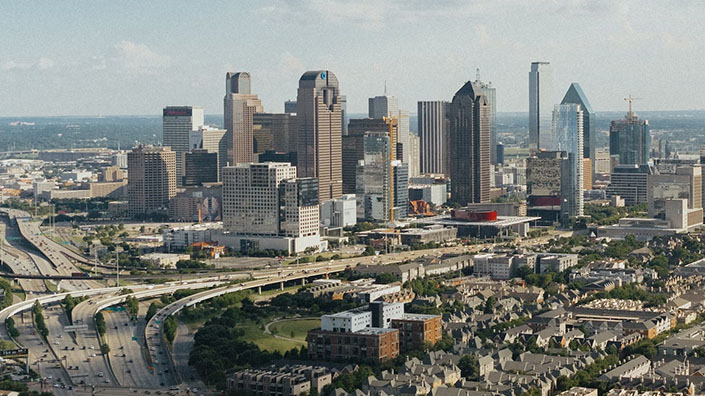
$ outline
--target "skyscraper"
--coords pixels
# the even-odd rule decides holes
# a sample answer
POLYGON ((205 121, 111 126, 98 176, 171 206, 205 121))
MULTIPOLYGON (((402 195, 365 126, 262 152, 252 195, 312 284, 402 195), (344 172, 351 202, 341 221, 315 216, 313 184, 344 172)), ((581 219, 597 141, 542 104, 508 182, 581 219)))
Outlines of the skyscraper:
POLYGON ((529 149, 534 150, 542 149, 549 150, 553 150, 551 139, 553 99, 551 70, 549 62, 532 62, 529 77, 529 149))
POLYGON ((562 224, 568 224, 570 218, 583 215, 584 170, 583 165, 583 126, 584 114, 579 104, 565 104, 555 105, 553 115, 553 144, 557 151, 566 152, 568 160, 567 172, 561 175, 562 179, 561 185, 562 189, 561 206, 561 220, 562 224))
POLYGON ((450 163, 451 193, 451 200, 461 204, 490 202, 490 166, 489 105, 479 86, 469 81, 457 91, 450 105, 449 116, 450 145, 451 159, 450 163))
POLYGON ((128 206, 130 215, 148 214, 168 207, 169 201, 176 193, 176 153, 168 147, 159 147, 139 145, 128 152, 128 206))
POLYGON ((194 149, 185 154, 185 173, 182 184, 184 186, 197 186, 206 183, 215 183, 219 181, 218 152, 210 152, 204 149, 194 149))
POLYGON ((163 109, 163 145, 170 147, 176 155, 176 176, 179 186, 184 175, 184 154, 189 151, 189 136, 190 132, 199 130, 204 124, 204 112, 202 108, 189 106, 170 106, 163 109))
POLYGON ((409 177, 414 177, 420 175, 420 138, 416 134, 410 133, 409 136, 409 177))
POLYGON ((297 97, 298 141, 297 160, 298 176, 303 177, 317 177, 319 185, 319 202, 340 197, 342 193, 342 109, 338 81, 336 76, 331 72, 324 70, 305 72, 300 79, 297 97))
POLYGON ((595 114, 586 96, 578 83, 572 83, 566 93, 561 103, 562 104, 566 104, 571 103, 580 105, 581 110, 583 114, 583 158, 588 158, 594 161, 595 157, 595 114))
POLYGON ((365 132, 364 137, 364 160, 360 161, 357 168, 356 194, 358 201, 358 217, 374 221, 385 222, 405 217, 408 212, 408 166, 400 161, 391 159, 391 140, 388 132, 365 132))
POLYGON ((237 72, 239 73, 228 72, 226 75, 226 92, 224 100, 224 124, 227 131, 228 147, 229 157, 232 164, 254 162, 253 137, 253 124, 254 114, 263 112, 262 104, 256 95, 251 93, 251 78, 249 73, 245 72, 237 72))
POLYGON ((388 134, 389 127, 383 119, 379 118, 365 118, 361 119, 350 119, 348 130, 348 135, 344 136, 342 140, 345 148, 342 153, 342 167, 343 189, 343 194, 356 194, 356 183, 357 177, 356 175, 358 162, 364 159, 364 137, 366 132, 378 132, 388 134))
POLYGON ((215 128, 208 126, 204 126, 195 131, 190 132, 189 137, 189 150, 200 149, 206 150, 210 153, 217 153, 217 166, 219 181, 222 174, 222 168, 227 164, 228 160, 227 149, 228 149, 227 134, 226 130, 215 128))
POLYGON ((611 122, 609 138, 610 155, 617 155, 619 158, 619 164, 625 165, 630 164, 642 165, 648 163, 651 141, 648 120, 644 120, 640 121, 637 115, 632 111, 631 98, 629 98, 629 110, 624 119, 611 122))
POLYGON ((417 106, 418 124, 418 129, 420 140, 420 170, 422 174, 448 174, 447 164, 448 132, 446 115, 447 107, 449 103, 444 101, 419 101, 417 106))
POLYGON ((398 99, 392 96, 387 96, 385 91, 385 95, 369 98, 368 103, 368 114, 369 118, 381 119, 385 117, 397 119, 397 136, 393 137, 399 148, 396 152, 396 158, 408 164, 411 160, 409 141, 409 136, 410 132, 408 111, 399 110, 398 99))
POLYGON ((497 153, 496 148, 497 144, 496 121, 496 88, 492 87, 491 82, 487 83, 480 81, 479 68, 475 82, 475 83, 481 92, 487 99, 489 108, 490 130, 490 163, 496 165, 497 163, 497 153))
POLYGON ((228 243, 241 250, 253 249, 257 250, 270 249, 283 250, 289 252, 302 252, 310 247, 318 248, 320 242, 319 227, 318 182, 312 178, 296 178, 297 169, 288 163, 278 163, 271 162, 262 164, 254 163, 242 163, 223 169, 223 228, 230 234, 227 238, 228 243))

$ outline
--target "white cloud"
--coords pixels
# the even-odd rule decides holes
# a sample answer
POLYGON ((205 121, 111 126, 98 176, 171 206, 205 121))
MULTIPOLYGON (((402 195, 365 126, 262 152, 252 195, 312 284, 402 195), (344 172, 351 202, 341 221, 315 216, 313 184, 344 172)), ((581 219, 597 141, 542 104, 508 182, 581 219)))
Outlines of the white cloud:
POLYGON ((167 55, 158 54, 144 44, 135 43, 130 41, 121 41, 114 45, 118 55, 114 58, 115 62, 124 68, 129 71, 140 73, 151 73, 157 70, 166 68, 171 65, 171 58, 167 55))
POLYGON ((19 70, 27 70, 34 69, 45 70, 54 67, 55 63, 52 59, 42 57, 35 61, 27 61, 11 60, 3 62, 0 62, 0 70, 6 71, 19 70))

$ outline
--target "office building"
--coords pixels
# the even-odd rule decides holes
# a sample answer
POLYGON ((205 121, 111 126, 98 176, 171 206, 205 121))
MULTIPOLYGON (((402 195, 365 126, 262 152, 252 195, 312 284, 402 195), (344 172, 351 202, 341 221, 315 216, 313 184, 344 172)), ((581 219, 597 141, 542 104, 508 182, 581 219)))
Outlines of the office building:
MULTIPOLYGON (((179 191, 169 202, 169 218, 173 221, 202 222, 216 222, 222 220, 222 183, 210 183, 197 186, 188 186, 184 187, 183 191, 179 191)), ((206 241, 212 241, 213 239, 203 240, 206 241)))
POLYGON ((296 167, 297 160, 296 159, 296 152, 277 152, 273 150, 268 150, 258 156, 259 160, 258 163, 273 162, 287 162, 296 167))
POLYGON ((583 166, 583 186, 584 190, 592 190, 593 182, 592 184, 593 179, 592 177, 593 173, 592 162, 589 158, 582 158, 583 166))
POLYGON ((251 93, 251 78, 249 72, 227 72, 226 77, 226 92, 224 100, 224 123, 227 133, 229 162, 232 164, 253 162, 255 160, 253 144, 254 134, 254 114, 263 112, 262 104, 256 95, 251 93))
POLYGON ((562 195, 568 193, 568 181, 565 176, 569 174, 569 166, 568 155, 562 151, 539 151, 527 159, 526 177, 527 189, 527 212, 529 216, 539 216, 544 224, 550 224, 560 220, 561 208, 563 204, 562 195))
POLYGON ((346 227, 355 225, 357 221, 357 202, 354 194, 345 194, 338 198, 331 200, 325 201, 320 204, 320 220, 322 225, 329 227, 346 227))
POLYGON ((496 120, 496 88, 492 87, 491 82, 485 83, 480 80, 479 69, 478 70, 475 85, 487 99, 489 110, 490 136, 490 163, 494 165, 498 164, 497 159, 497 153, 496 149, 497 143, 496 120))
POLYGON ((302 177, 314 177, 318 179, 319 187, 319 202, 336 198, 342 195, 342 107, 338 82, 337 78, 331 71, 309 71, 303 74, 299 81, 297 100, 298 135, 297 158, 298 175, 302 177))
POLYGON ((397 120, 396 136, 394 136, 394 141, 398 147, 396 149, 396 158, 401 160, 406 164, 410 163, 411 159, 409 144, 409 119, 408 112, 399 109, 398 99, 392 96, 387 96, 386 93, 382 96, 377 96, 368 100, 368 114, 369 118, 379 119, 386 118, 393 118, 397 120))
POLYGON ((241 163, 235 166, 225 168, 223 174, 223 221, 225 233, 220 237, 222 244, 241 250, 257 250, 272 249, 290 252, 301 252, 310 247, 318 249, 320 245, 319 226, 318 183, 314 178, 296 178, 297 168, 287 163, 271 163, 241 163))
POLYGON ((663 218, 667 202, 672 200, 687 199, 687 215, 689 219, 687 223, 690 225, 702 222, 703 217, 702 212, 702 168, 698 166, 678 165, 669 172, 666 167, 656 167, 658 173, 648 175, 648 179, 647 197, 649 217, 658 218, 663 218))
POLYGON ((490 129, 489 108, 487 99, 479 88, 473 83, 468 81, 461 89, 457 91, 449 108, 449 127, 451 162, 450 160, 451 199, 460 204, 488 202, 490 198, 490 129))
POLYGON ((222 173, 222 167, 226 166, 228 162, 228 151, 227 130, 216 128, 208 126, 203 126, 197 130, 189 133, 189 150, 202 149, 210 153, 217 153, 217 161, 218 179, 219 181, 222 173))
POLYGON ((362 119, 351 119, 349 123, 348 134, 342 138, 344 148, 346 149, 342 151, 342 167, 343 193, 348 194, 355 194, 357 190, 356 187, 356 173, 358 162, 364 159, 364 136, 366 132, 376 132, 388 134, 389 126, 382 118, 364 118, 362 119))
POLYGON ((182 184, 184 186, 197 186, 206 183, 215 183, 219 181, 218 152, 210 152, 204 149, 194 149, 189 152, 185 153, 185 173, 182 184))
POLYGON ((296 114, 297 112, 297 102, 294 100, 286 100, 284 104, 284 113, 291 114, 296 114))
POLYGON ((420 172, 423 174, 441 174, 448 175, 448 168, 447 164, 448 158, 448 129, 446 113, 449 103, 444 101, 419 101, 417 107, 418 127, 418 131, 420 139, 420 172))
POLYGON ((296 153, 297 149, 298 126, 297 116, 294 114, 283 113, 285 114, 271 114, 271 124, 272 150, 279 152, 290 153, 296 153))
POLYGON ((651 146, 651 140, 648 120, 639 120, 638 116, 632 111, 631 97, 629 100, 629 110, 624 119, 611 122, 609 136, 609 141, 610 155, 618 156, 620 165, 641 165, 648 163, 651 146))
POLYGON ((358 163, 357 169, 356 192, 358 203, 358 218, 383 222, 393 220, 394 196, 394 180, 391 147, 391 140, 387 132, 366 132, 363 137, 364 147, 364 159, 358 163))
POLYGON ((551 139, 553 96, 551 69, 549 62, 532 62, 529 77, 529 149, 534 150, 542 149, 549 150, 553 150, 551 139))
POLYGON ((581 87, 578 83, 572 83, 566 93, 560 104, 576 104, 580 106, 583 116, 583 158, 588 158, 594 161, 596 157, 595 154, 596 149, 595 144, 595 114, 588 100, 581 87))
POLYGON ((408 217, 409 201, 409 178, 408 165, 398 160, 392 162, 393 188, 394 219, 400 219, 408 217))
POLYGON ((610 175, 610 184, 607 188, 606 193, 608 200, 617 195, 624 200, 626 205, 634 205, 648 202, 648 177, 654 173, 653 167, 647 164, 637 165, 619 165, 614 168, 610 175))
POLYGON ((133 216, 151 213, 162 210, 166 211, 170 200, 176 193, 176 153, 168 147, 159 147, 139 145, 128 152, 128 192, 129 214, 133 216))
POLYGON ((583 215, 584 170, 583 163, 583 125, 584 115, 579 104, 568 103, 555 106, 553 114, 553 142, 555 149, 566 153, 568 163, 567 172, 561 176, 566 183, 562 188, 563 193, 561 197, 561 220, 563 224, 568 224, 570 218, 583 215))
POLYGON ((163 109, 163 145, 170 147, 176 156, 176 173, 177 183, 180 184, 184 175, 184 154, 189 151, 190 132, 199 130, 204 124, 204 112, 202 108, 189 106, 170 106, 163 109))
POLYGON ((505 160, 504 157, 504 146, 501 142, 496 145, 496 162, 497 164, 501 164, 503 165, 505 160))
POLYGON ((415 133, 410 133, 409 136, 409 174, 410 177, 414 177, 420 175, 420 139, 415 133))

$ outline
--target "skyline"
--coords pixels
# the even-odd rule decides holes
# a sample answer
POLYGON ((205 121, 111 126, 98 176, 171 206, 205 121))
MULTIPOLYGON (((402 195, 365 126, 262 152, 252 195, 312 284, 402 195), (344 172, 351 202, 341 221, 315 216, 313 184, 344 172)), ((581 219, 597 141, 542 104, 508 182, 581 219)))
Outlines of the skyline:
POLYGON ((451 0, 429 4, 414 1, 376 3, 364 1, 347 6, 338 1, 303 0, 292 2, 252 2, 222 3, 208 11, 186 2, 173 2, 167 14, 162 5, 133 2, 117 4, 102 3, 69 7, 48 2, 11 4, 1 18, 6 38, 0 48, 0 117, 79 115, 157 115, 165 106, 186 105, 202 106, 207 114, 221 113, 223 76, 229 71, 251 72, 253 90, 261 99, 266 112, 281 112, 286 99, 295 99, 298 80, 306 70, 330 70, 338 76, 342 94, 347 96, 349 113, 365 113, 368 98, 383 94, 385 81, 389 95, 399 98, 400 108, 413 112, 419 100, 450 100, 458 86, 474 78, 478 67, 481 79, 497 88, 497 112, 528 112, 528 74, 531 62, 546 61, 552 63, 554 104, 558 104, 572 82, 580 83, 596 111, 627 111, 623 98, 631 94, 643 99, 635 103, 635 111, 705 109, 705 77, 697 71, 704 62, 705 43, 697 40, 705 31, 697 16, 705 12, 705 4, 694 2, 624 2, 590 1, 546 2, 528 5, 518 2, 464 2, 451 0))

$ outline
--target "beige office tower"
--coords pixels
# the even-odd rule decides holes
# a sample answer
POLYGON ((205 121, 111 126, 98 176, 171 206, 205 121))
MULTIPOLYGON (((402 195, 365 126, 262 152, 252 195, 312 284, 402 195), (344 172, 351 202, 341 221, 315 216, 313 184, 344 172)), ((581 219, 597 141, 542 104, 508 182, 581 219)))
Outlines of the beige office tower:
POLYGON ((382 96, 378 96, 368 99, 368 117, 374 119, 389 118, 393 118, 397 120, 397 133, 394 137, 395 147, 392 148, 396 151, 396 158, 406 163, 410 163, 410 154, 409 141, 410 137, 409 114, 406 110, 399 110, 398 99, 392 96, 387 96, 385 88, 385 94, 382 96))
POLYGON ((420 138, 416 134, 410 133, 409 136, 409 156, 408 154, 409 162, 409 177, 415 177, 420 175, 420 138))
POLYGON ((297 115, 299 128, 298 132, 297 167, 299 177, 317 177, 319 185, 319 202, 341 197, 342 193, 342 109, 338 81, 336 76, 331 72, 324 70, 305 72, 300 79, 297 98, 297 115))
POLYGON ((253 162, 255 160, 253 146, 253 128, 254 114, 263 112, 262 104, 256 95, 251 93, 251 81, 250 74, 246 72, 227 72, 226 77, 226 94, 224 100, 224 124, 227 131, 229 162, 232 164, 253 162))
POLYGON ((168 147, 159 147, 139 145, 128 152, 128 206, 130 215, 146 214, 168 208, 169 200, 176 195, 176 153, 168 147))
POLYGON ((170 106, 163 109, 163 145, 170 147, 175 152, 176 158, 176 179, 179 186, 184 175, 184 154, 189 151, 189 136, 190 132, 199 130, 204 124, 204 111, 201 107, 183 106, 170 106))

